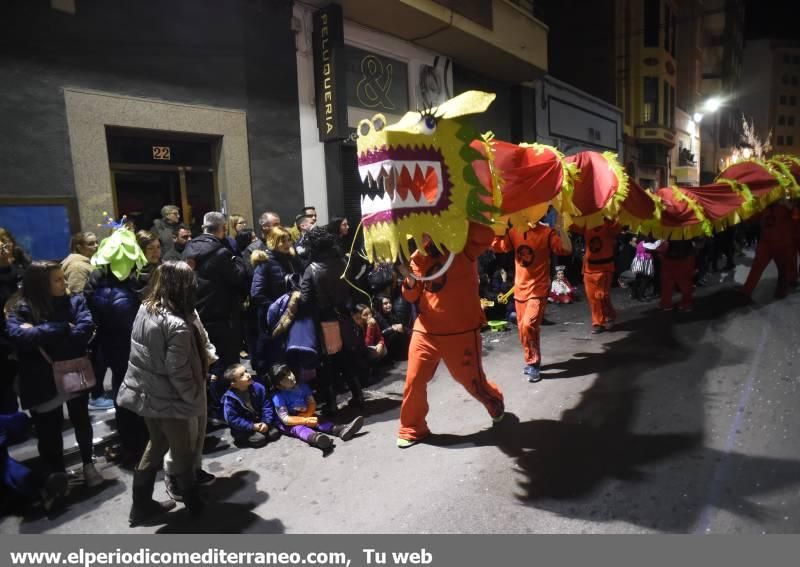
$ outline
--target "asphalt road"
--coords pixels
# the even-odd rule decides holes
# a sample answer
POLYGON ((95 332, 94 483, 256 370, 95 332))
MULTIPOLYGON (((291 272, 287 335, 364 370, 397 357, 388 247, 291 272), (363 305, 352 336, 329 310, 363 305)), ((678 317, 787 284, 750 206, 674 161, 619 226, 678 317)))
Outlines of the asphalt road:
POLYGON ((112 480, 94 492, 75 486, 66 509, 55 517, 5 518, 0 524, 3 533, 167 533, 190 532, 339 533, 800 533, 800 419, 796 410, 800 398, 800 292, 780 301, 770 299, 776 272, 768 270, 751 306, 737 306, 731 284, 743 281, 747 268, 743 266, 715 286, 698 290, 697 308, 690 314, 655 312, 655 303, 632 303, 623 290, 613 290, 621 319, 613 332, 592 336, 586 303, 549 308, 547 316, 554 322, 543 330, 544 380, 534 385, 523 380, 521 352, 515 332, 484 334, 487 372, 504 390, 508 414, 501 426, 492 427, 487 413, 441 369, 429 388, 431 439, 404 451, 394 446, 403 382, 402 366, 370 392, 364 433, 325 456, 295 439, 285 438, 261 450, 239 450, 225 444, 203 458, 205 467, 220 477, 209 490, 210 504, 204 517, 192 519, 180 505, 160 524, 130 530, 127 526, 131 475, 99 460, 99 468, 112 480))

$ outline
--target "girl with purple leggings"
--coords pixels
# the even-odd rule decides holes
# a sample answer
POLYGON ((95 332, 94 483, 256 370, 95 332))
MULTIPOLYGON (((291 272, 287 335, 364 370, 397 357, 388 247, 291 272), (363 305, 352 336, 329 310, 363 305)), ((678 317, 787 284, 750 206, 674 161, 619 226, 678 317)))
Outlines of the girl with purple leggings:
POLYGON ((273 397, 273 402, 278 417, 277 428, 285 435, 299 438, 312 446, 320 449, 324 452, 333 449, 333 441, 326 433, 338 437, 344 441, 350 440, 361 428, 363 424, 363 417, 359 416, 347 424, 337 425, 315 415, 316 409, 316 403, 310 388, 306 383, 298 383, 292 371, 287 365, 277 364, 272 367, 272 374, 277 390, 273 397))

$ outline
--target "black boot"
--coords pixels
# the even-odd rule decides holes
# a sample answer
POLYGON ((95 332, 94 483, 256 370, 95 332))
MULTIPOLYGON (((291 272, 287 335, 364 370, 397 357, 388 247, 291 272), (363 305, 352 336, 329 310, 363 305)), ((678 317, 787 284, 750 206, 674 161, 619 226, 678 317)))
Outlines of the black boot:
POLYGON ((205 507, 205 503, 200 494, 199 487, 196 480, 195 470, 190 472, 177 476, 177 483, 180 491, 183 496, 183 501, 184 505, 191 515, 198 516, 202 513, 205 507))
POLYGON ((333 447, 333 442, 330 437, 316 431, 309 441, 309 444, 320 449, 324 452, 329 450, 333 447))
POLYGON ((348 441, 360 430, 363 425, 364 420, 362 416, 358 416, 349 423, 347 424, 338 425, 334 426, 333 433, 336 436, 340 438, 344 441, 348 441))
POLYGON ((348 403, 348 407, 360 409, 364 407, 364 396, 360 382, 357 376, 350 375, 347 381, 351 394, 351 398, 348 403))
POLYGON ((135 470, 133 481, 133 501, 129 516, 129 521, 130 527, 134 527, 160 514, 167 512, 175 507, 176 503, 172 500, 159 502, 152 499, 157 470, 153 469, 147 469, 145 470, 135 470))

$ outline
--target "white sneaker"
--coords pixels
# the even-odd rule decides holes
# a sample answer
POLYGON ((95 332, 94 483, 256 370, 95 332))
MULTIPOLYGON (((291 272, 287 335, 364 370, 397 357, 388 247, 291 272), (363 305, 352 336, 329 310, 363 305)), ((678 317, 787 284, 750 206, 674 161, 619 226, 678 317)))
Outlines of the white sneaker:
POLYGON ((92 488, 99 486, 104 483, 106 479, 98 472, 94 465, 90 463, 83 466, 83 471, 84 481, 87 487, 92 488))

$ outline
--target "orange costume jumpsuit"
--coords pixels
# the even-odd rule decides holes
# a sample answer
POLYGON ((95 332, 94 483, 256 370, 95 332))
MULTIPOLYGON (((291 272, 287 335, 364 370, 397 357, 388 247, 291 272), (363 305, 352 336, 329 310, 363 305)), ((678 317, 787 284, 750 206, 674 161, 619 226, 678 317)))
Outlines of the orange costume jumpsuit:
POLYGON ((590 229, 584 229, 583 234, 586 245, 583 264, 584 282, 587 300, 590 308, 593 327, 605 326, 612 322, 616 319, 616 312, 612 304, 610 291, 615 271, 615 256, 617 237, 621 233, 621 228, 618 224, 605 220, 603 225, 590 229))
MULTIPOLYGON (((408 365, 402 405, 400 412, 400 427, 398 436, 402 439, 420 440, 430 433, 426 421, 429 408, 427 400, 427 385, 433 377, 439 363, 443 360, 453 378, 484 406, 492 417, 498 417, 504 413, 503 395, 497 385, 486 379, 481 360, 482 348, 481 328, 486 319, 480 304, 479 285, 476 260, 481 253, 488 249, 494 235, 491 228, 470 222, 468 241, 463 251, 456 255, 449 269, 436 280, 410 284, 408 277, 403 281, 402 292, 407 301, 417 304, 419 314, 415 322, 409 348, 408 365)), ((413 274, 418 277, 435 274, 448 258, 444 255, 425 255, 415 252, 411 258, 410 266, 413 274)))
POLYGON ((793 246, 792 237, 792 210, 780 203, 776 203, 766 208, 761 214, 761 233, 751 268, 743 288, 744 293, 751 295, 770 261, 775 261, 778 271, 778 277, 775 294, 776 297, 784 297, 787 292, 787 285, 792 275, 791 267, 793 246))
POLYGON ((556 231, 549 226, 538 224, 522 232, 513 227, 504 237, 495 237, 492 247, 495 252, 503 253, 515 251, 515 280, 514 295, 519 335, 523 348, 526 365, 538 367, 541 361, 540 344, 540 327, 544 314, 550 287, 551 252, 560 255, 567 254, 563 249, 561 240, 556 231))

